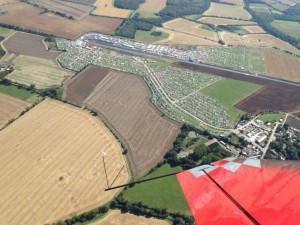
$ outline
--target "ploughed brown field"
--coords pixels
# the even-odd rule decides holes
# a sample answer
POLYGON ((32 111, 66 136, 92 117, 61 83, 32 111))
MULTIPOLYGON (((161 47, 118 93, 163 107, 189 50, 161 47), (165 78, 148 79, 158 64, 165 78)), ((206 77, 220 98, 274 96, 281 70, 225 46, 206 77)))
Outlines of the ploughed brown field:
POLYGON ((290 125, 290 126, 295 128, 299 130, 300 130, 300 118, 295 117, 291 116, 289 116, 286 121, 286 124, 290 125))
POLYGON ((5 41, 4 40, 3 45, 7 51, 8 52, 3 59, 3 61, 10 61, 15 57, 19 55, 23 55, 36 57, 46 59, 54 59, 58 57, 61 53, 62 52, 48 51, 47 51, 45 46, 43 42, 44 37, 32 34, 21 32, 15 32, 14 34, 5 41))
POLYGON ((170 225, 170 223, 166 221, 153 218, 148 218, 141 216, 137 216, 132 214, 126 213, 122 213, 118 210, 114 210, 110 212, 104 218, 96 222, 90 224, 93 225, 124 225, 170 225))
POLYGON ((128 182, 129 176, 126 167, 121 166, 126 163, 121 151, 120 145, 113 135, 98 118, 90 115, 86 112, 77 108, 61 102, 47 99, 38 105, 0 132, 0 179, 0 223, 4 225, 23 225, 51 224, 57 220, 69 218, 70 214, 79 213, 93 209, 108 202, 117 194, 119 190, 104 191, 107 186, 106 174, 110 185, 118 185, 128 182), (110 156, 102 158, 101 154, 103 150, 110 156), (106 167, 105 173, 104 163, 106 167))
POLYGON ((209 68, 205 66, 201 65, 192 65, 184 62, 174 63, 174 66, 180 67, 213 74, 224 77, 258 84, 264 86, 256 92, 246 98, 235 105, 235 107, 243 111, 251 113, 257 113, 271 110, 288 112, 295 111, 300 109, 300 87, 293 85, 264 79, 257 77, 253 77, 239 74, 238 72, 224 71, 220 70, 216 68, 209 68))
POLYGON ((7 124, 7 122, 11 119, 13 119, 19 116, 21 112, 25 110, 26 108, 31 106, 31 104, 13 97, 3 94, 0 93, 0 129, 7 124))
POLYGON ((40 9, 25 3, 18 3, 14 4, 1 6, 1 11, 7 11, 8 13, 0 16, 0 23, 12 25, 32 30, 54 35, 57 36, 70 39, 75 39, 87 32, 93 31, 98 32, 109 34, 113 34, 116 28, 122 23, 122 19, 104 17, 88 15, 78 21, 69 19, 56 15, 52 13, 40 13, 43 11, 40 9))
POLYGON ((291 56, 277 51, 272 49, 264 49, 264 52, 267 69, 268 74, 272 76, 280 78, 297 82, 300 82, 300 59, 291 56))
POLYGON ((80 103, 87 106, 100 114, 102 118, 129 150, 129 159, 131 163, 131 167, 135 176, 141 176, 163 159, 164 154, 171 148, 172 143, 179 132, 179 125, 168 119, 162 116, 160 112, 154 107, 150 101, 151 93, 143 80, 136 76, 112 70, 107 75, 107 70, 99 69, 97 79, 93 67, 88 69, 75 78, 68 84, 66 94, 66 99, 75 102, 80 103), (89 89, 91 94, 87 97, 88 93, 89 89), (97 85, 95 88, 95 82, 97 85))

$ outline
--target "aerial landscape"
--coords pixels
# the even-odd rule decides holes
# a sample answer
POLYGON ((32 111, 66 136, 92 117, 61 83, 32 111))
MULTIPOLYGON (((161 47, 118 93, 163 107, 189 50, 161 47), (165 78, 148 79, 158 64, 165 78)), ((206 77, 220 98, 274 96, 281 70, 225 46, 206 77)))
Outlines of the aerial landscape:
MULTIPOLYGON (((229 194, 230 186, 221 187, 226 196, 210 198, 202 197, 203 205, 197 203, 200 188, 209 193, 216 193, 211 186, 195 185, 193 179, 203 176, 194 168, 198 168, 214 182, 222 180, 214 171, 223 168, 222 176, 226 176, 225 169, 235 173, 243 165, 262 167, 270 161, 286 163, 300 161, 300 0, 0 0, 0 216, 0 225, 120 225, 154 225, 231 224, 204 222, 210 211, 199 210, 214 199, 227 202, 226 198, 243 201, 237 193, 229 194)), ((254 209, 246 213, 254 223, 239 223, 244 224, 266 224, 254 209)), ((294 224, 273 217, 274 221, 267 224, 294 224)), ((248 211, 248 202, 237 206, 243 212, 248 211)), ((208 210, 218 206, 213 204, 208 210)))

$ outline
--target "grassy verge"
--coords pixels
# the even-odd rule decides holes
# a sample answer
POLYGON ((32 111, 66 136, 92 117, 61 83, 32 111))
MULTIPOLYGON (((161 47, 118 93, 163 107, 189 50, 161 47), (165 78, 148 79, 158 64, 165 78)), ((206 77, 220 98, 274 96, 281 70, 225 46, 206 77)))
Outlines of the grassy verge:
POLYGON ((276 112, 272 113, 266 113, 258 117, 258 119, 264 122, 265 123, 270 122, 272 123, 279 120, 279 119, 283 119, 285 117, 285 113, 279 112, 276 112))
POLYGON ((228 109, 229 118, 232 122, 237 123, 242 115, 243 115, 243 112, 234 107, 234 105, 246 97, 257 91, 261 86, 259 85, 241 81, 229 79, 223 79, 206 88, 202 91, 204 94, 215 99, 219 101, 219 103, 228 109))
MULTIPOLYGON (((184 213, 190 215, 191 213, 180 186, 175 175, 164 178, 155 180, 154 180, 139 184, 127 189, 123 192, 124 198, 130 202, 142 202, 150 207, 159 208, 164 208, 171 212, 179 212, 184 213)), ((146 179, 162 175, 178 172, 182 170, 181 167, 176 167, 172 168, 169 164, 165 164, 148 175, 143 178, 146 179)))

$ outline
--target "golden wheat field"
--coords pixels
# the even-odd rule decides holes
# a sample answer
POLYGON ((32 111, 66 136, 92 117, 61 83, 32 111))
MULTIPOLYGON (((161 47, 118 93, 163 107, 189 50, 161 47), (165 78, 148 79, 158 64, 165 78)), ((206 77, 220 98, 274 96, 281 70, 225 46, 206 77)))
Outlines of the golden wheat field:
POLYGON ((143 11, 157 13, 162 10, 162 9, 166 7, 167 0, 147 0, 142 4, 140 5, 139 9, 143 11))
POLYGON ((97 0, 94 5, 96 8, 91 12, 96 15, 112 17, 123 18, 127 18, 132 12, 132 10, 129 10, 117 8, 113 6, 113 0, 97 0))
POLYGON ((171 224, 166 221, 153 218, 147 218, 142 216, 138 216, 131 214, 127 213, 123 214, 118 210, 114 210, 112 211, 102 219, 98 221, 91 224, 92 225, 139 225, 169 225, 171 224))
POLYGON ((119 144, 110 131, 96 118, 86 112, 72 106, 57 101, 46 99, 23 116, 0 132, 1 153, 0 164, 0 218, 1 224, 18 225, 22 224, 31 225, 51 223, 67 217, 71 214, 83 212, 106 203, 114 197, 118 190, 106 192, 104 190, 107 186, 104 169, 105 162, 109 184, 117 185, 128 181, 129 177, 127 170, 120 164, 125 164, 119 144), (101 151, 105 151, 111 158, 107 156, 102 158, 101 151))

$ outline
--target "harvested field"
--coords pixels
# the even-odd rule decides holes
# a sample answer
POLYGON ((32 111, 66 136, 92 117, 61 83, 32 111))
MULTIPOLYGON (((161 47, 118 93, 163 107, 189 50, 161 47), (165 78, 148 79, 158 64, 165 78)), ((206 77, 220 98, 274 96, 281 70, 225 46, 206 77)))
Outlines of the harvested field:
POLYGON ((147 218, 142 216, 138 216, 128 213, 122 213, 118 210, 113 210, 107 215, 102 219, 96 222, 89 224, 92 225, 139 225, 170 225, 170 223, 166 221, 153 218, 147 218))
POLYGON ((119 143, 105 126, 98 119, 75 107, 53 100, 47 99, 32 109, 16 121, 0 132, 1 153, 0 180, 0 220, 2 224, 18 225, 22 224, 31 225, 51 223, 55 221, 66 218, 73 213, 80 213, 104 204, 111 200, 119 190, 114 190, 107 192, 103 191, 107 186, 101 153, 102 149, 114 159, 107 157, 103 158, 108 169, 107 174, 110 185, 116 177, 114 185, 121 184, 128 181, 129 177, 127 171, 114 161, 117 160, 125 164, 119 143))
POLYGON ((41 14, 41 9, 32 6, 24 3, 20 3, 18 4, 7 5, 1 7, 1 10, 10 12, 9 13, 1 16, 0 19, 0 23, 12 25, 53 35, 69 39, 75 39, 87 32, 91 31, 104 33, 109 34, 113 34, 114 30, 122 23, 122 19, 103 17, 88 15, 78 21, 67 19, 52 13, 45 13, 41 14), (32 18, 29 21, 28 18, 32 18))
POLYGON ((267 68, 267 72, 269 75, 283 79, 289 80, 297 82, 300 82, 300 59, 280 52, 272 49, 264 49, 265 60, 266 62, 267 68))
POLYGON ((14 71, 6 77, 11 81, 29 86, 29 85, 33 84, 39 89, 45 88, 49 88, 55 86, 60 86, 64 80, 73 75, 73 73, 67 70, 60 67, 57 62, 53 60, 49 60, 35 57, 23 56, 21 55, 16 58, 13 63, 14 71))
POLYGON ((97 0, 64 0, 62 1, 72 2, 80 4, 88 5, 92 6, 97 0))
POLYGON ((183 33, 175 31, 170 30, 165 28, 161 28, 159 27, 155 30, 170 34, 169 35, 167 39, 166 39, 155 42, 155 44, 178 45, 220 45, 217 42, 198 37, 183 33))
POLYGON ((253 113, 258 113, 268 111, 279 111, 288 112, 295 111, 300 109, 300 87, 298 86, 288 84, 269 80, 257 77, 253 77, 242 75, 237 72, 224 71, 199 65, 193 65, 185 63, 178 63, 174 66, 177 66, 202 72, 209 73, 217 75, 228 78, 245 81, 258 84, 263 86, 261 89, 254 93, 235 105, 239 109, 246 112, 253 113))
POLYGON ((115 1, 113 0, 97 0, 95 4, 94 5, 96 8, 91 12, 96 15, 112 17, 125 18, 129 17, 133 11, 131 10, 123 9, 114 7, 113 2, 115 1))
POLYGON ((31 104, 29 103, 10 96, 6 95, 0 93, 0 129, 6 125, 9 120, 16 118, 20 115, 20 113, 26 109, 26 108, 31 106, 31 104))
POLYGON ((92 7, 87 5, 79 4, 72 2, 63 1, 51 0, 29 0, 30 3, 38 6, 39 7, 48 9, 49 11, 58 12, 67 16, 75 19, 79 19, 89 14, 89 12, 93 9, 92 7))
POLYGON ((0 0, 0 5, 4 5, 17 3, 20 1, 16 0, 0 0))
POLYGON ((251 33, 266 33, 263 28, 262 28, 259 26, 242 26, 242 28, 250 32, 251 33))
POLYGON ((148 12, 158 13, 160 11, 164 8, 166 7, 167 0, 147 0, 142 4, 140 5, 139 10, 145 11, 148 12))
POLYGON ((201 17, 198 21, 205 23, 217 25, 253 25, 251 24, 255 25, 255 22, 250 21, 246 21, 230 19, 223 18, 211 17, 201 17))
POLYGON ((251 14, 247 11, 243 9, 243 6, 236 6, 225 4, 216 3, 212 2, 210 8, 202 14, 205 16, 209 16, 224 17, 236 19, 250 20, 251 18, 251 14))
POLYGON ((283 50, 287 50, 288 51, 296 54, 300 54, 300 50, 297 49, 293 46, 288 43, 281 40, 269 34, 253 34, 243 35, 241 36, 230 32, 224 31, 223 31, 219 33, 219 34, 222 40, 228 45, 242 45, 260 47, 265 47, 269 48, 276 47, 283 50))
POLYGON ((217 42, 219 41, 217 33, 211 30, 203 29, 200 24, 184 19, 180 18, 179 18, 172 20, 163 24, 164 27, 173 31, 184 34, 190 35, 196 37, 205 38, 209 40, 217 42))
POLYGON ((20 32, 15 32, 14 34, 5 41, 3 42, 3 46, 4 46, 8 53, 6 54, 2 60, 3 61, 10 61, 8 60, 12 58, 11 56, 24 55, 36 57, 46 59, 54 59, 58 57, 61 53, 62 52, 48 51, 47 51, 44 42, 43 44, 44 37, 32 34, 20 32))
POLYGON ((105 77, 105 76, 109 74, 110 70, 96 66, 91 65, 83 71, 77 75, 76 76, 65 88, 65 95, 67 96, 68 102, 79 106, 83 106, 82 105, 84 101, 90 94, 94 89, 105 77))
MULTIPOLYGON (((86 105, 99 113, 114 132, 123 142, 129 150, 129 157, 134 175, 141 176, 151 168, 161 161, 165 153, 170 149, 171 145, 179 131, 179 125, 161 116, 161 114, 149 101, 150 95, 150 91, 142 79, 136 76, 115 71, 111 71, 94 89, 82 105, 86 105)), ((80 93, 80 90, 89 89, 95 82, 95 75, 92 73, 84 73, 80 75, 84 75, 85 81, 83 84, 77 76, 74 80, 75 84, 70 83, 67 89, 66 99, 75 100, 69 93, 80 93)), ((76 94, 75 99, 78 101, 85 98, 87 93, 83 91, 83 95, 76 94)), ((104 72, 100 69, 100 73, 104 72)))
POLYGON ((290 116, 289 115, 286 121, 286 124, 290 125, 290 126, 299 130, 300 130, 300 119, 296 117, 290 116))

